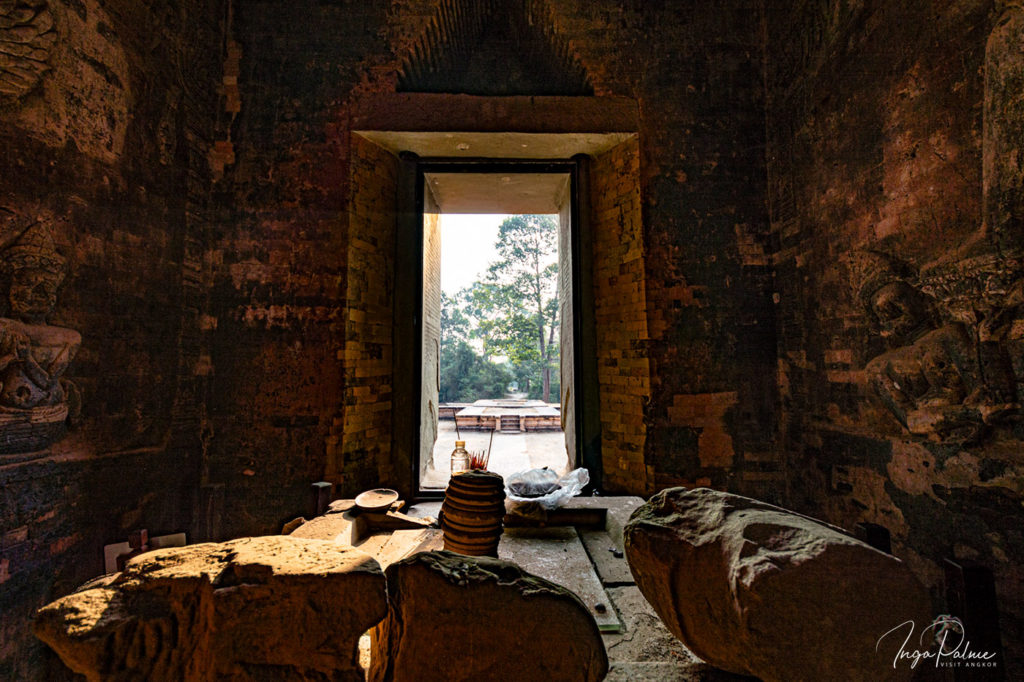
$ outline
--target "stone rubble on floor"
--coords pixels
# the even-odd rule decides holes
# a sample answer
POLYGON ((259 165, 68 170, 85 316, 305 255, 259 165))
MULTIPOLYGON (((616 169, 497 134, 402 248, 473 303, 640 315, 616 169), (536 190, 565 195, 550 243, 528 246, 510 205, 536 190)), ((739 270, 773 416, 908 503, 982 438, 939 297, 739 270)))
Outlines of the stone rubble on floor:
POLYGON ((218 544, 208 543, 151 552, 130 560, 124 572, 99 579, 39 610, 34 633, 59 654, 67 665, 90 680, 202 680, 215 679, 364 680, 364 674, 357 661, 357 639, 386 614, 387 606, 384 575, 376 561, 362 551, 325 541, 271 536, 240 539, 218 544))
POLYGON ((818 521, 752 499, 708 489, 675 488, 660 492, 634 513, 625 529, 626 553, 638 586, 672 633, 700 658, 725 670, 757 676, 767 682, 787 682, 793 680, 862 680, 866 682, 907 678, 912 671, 909 665, 892 665, 906 632, 883 638, 886 633, 908 621, 915 623, 918 633, 930 623, 928 595, 903 562, 818 521))
POLYGON ((520 682, 592 681, 603 680, 608 670, 608 661, 598 628, 584 604, 571 592, 551 582, 529 574, 515 564, 487 557, 470 557, 444 551, 421 553, 388 566, 387 572, 389 609, 387 618, 373 631, 371 666, 368 679, 374 682, 449 682, 508 679, 520 682))

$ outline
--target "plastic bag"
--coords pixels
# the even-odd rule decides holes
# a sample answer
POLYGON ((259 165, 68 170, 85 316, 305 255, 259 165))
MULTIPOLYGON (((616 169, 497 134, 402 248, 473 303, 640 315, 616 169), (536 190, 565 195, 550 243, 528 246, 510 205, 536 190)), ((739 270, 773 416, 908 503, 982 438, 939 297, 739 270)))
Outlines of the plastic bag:
POLYGON ((534 469, 513 474, 506 481, 506 488, 508 493, 520 498, 536 499, 554 492, 561 487, 558 474, 554 471, 546 467, 541 469, 534 469))
POLYGON ((569 499, 579 494, 589 482, 589 473, 584 467, 570 471, 559 479, 555 472, 546 468, 514 473, 505 480, 506 508, 509 513, 529 517, 534 517, 561 506, 569 499))

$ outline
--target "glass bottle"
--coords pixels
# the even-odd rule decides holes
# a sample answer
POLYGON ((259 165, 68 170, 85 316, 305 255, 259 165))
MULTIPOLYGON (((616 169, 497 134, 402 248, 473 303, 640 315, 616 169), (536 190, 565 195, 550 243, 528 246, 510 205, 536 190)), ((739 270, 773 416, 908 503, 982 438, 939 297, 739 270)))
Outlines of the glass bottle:
POLYGON ((470 466, 469 461, 469 454, 465 448, 465 441, 457 440, 455 443, 455 448, 452 452, 451 457, 451 475, 455 475, 469 470, 470 466))

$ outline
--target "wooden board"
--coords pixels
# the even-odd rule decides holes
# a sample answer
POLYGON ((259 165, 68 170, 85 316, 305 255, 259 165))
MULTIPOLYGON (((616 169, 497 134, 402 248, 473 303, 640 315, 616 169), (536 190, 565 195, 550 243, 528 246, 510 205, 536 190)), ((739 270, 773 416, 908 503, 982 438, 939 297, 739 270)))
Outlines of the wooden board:
POLYGON ((499 546, 499 558, 516 563, 526 571, 549 580, 568 589, 580 597, 595 619, 601 632, 613 633, 622 631, 622 624, 608 595, 605 591, 598 577, 576 530, 571 527, 549 527, 540 529, 526 528, 512 528, 506 529, 499 546))
POLYGON ((510 514, 506 514, 503 520, 505 527, 538 527, 561 526, 573 526, 579 528, 605 529, 607 513, 605 509, 589 508, 579 509, 557 508, 543 513, 544 521, 533 518, 510 514))

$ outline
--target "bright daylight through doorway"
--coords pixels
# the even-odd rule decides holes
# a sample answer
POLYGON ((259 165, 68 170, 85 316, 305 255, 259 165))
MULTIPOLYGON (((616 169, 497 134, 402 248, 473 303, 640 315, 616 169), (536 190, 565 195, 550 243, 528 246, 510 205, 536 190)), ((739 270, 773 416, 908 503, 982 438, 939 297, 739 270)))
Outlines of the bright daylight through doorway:
POLYGON ((559 215, 457 214, 424 212, 424 401, 437 407, 423 410, 420 488, 444 490, 450 477, 451 454, 457 440, 464 440, 467 451, 487 456, 487 469, 505 476, 528 469, 548 467, 564 474, 570 467, 561 415, 560 331, 564 323, 559 293, 559 215))

